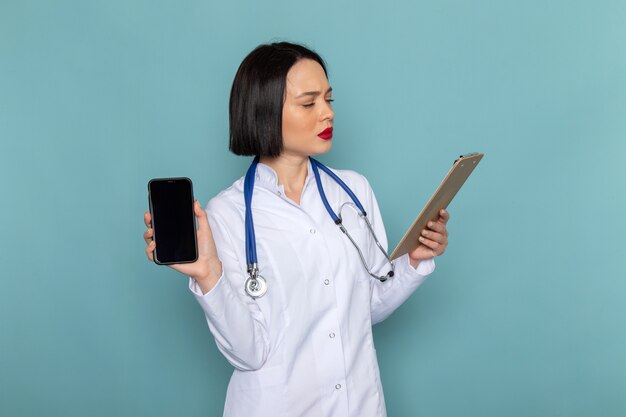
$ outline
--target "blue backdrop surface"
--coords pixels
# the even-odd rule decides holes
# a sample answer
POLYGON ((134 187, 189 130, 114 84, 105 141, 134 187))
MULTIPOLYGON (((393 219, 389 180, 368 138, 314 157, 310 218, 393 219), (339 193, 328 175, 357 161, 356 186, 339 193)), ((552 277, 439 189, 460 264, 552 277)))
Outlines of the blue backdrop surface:
POLYGON ((377 194, 391 245, 395 245, 458 154, 480 150, 487 155, 451 207, 451 243, 432 277, 390 318, 374 328, 389 416, 626 416, 626 246, 625 198, 626 111, 626 3, 617 0, 579 1, 341 1, 296 2, 292 1, 59 1, 1 0, 0 7, 0 177, 3 183, 0 216, 0 416, 220 416, 231 367, 220 355, 183 276, 145 261, 142 214, 147 208, 146 183, 152 177, 187 176, 194 180, 196 196, 203 204, 242 175, 250 160, 228 154, 228 94, 240 60, 257 44, 278 39, 304 42, 326 58, 335 97, 336 125, 333 151, 320 159, 333 167, 357 170, 367 176, 377 194))

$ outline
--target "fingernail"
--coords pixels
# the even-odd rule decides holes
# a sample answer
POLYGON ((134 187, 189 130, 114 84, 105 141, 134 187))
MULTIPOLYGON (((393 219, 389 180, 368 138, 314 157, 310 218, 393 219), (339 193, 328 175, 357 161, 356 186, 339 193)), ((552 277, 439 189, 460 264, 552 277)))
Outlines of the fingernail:
POLYGON ((428 227, 432 227, 434 223, 431 221, 428 222, 428 227))
POLYGON ((417 239, 421 242, 425 241, 424 240, 424 237, 421 236, 417 239))

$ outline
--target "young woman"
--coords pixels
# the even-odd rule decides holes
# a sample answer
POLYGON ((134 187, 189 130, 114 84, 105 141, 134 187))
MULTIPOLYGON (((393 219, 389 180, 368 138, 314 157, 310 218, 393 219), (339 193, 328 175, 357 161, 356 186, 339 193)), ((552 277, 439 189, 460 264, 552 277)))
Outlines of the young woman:
MULTIPOLYGON (((324 62, 318 54, 300 45, 283 42, 259 46, 244 59, 236 75, 230 97, 230 150, 238 155, 256 156, 247 174, 210 201, 205 212, 196 201, 194 210, 198 220, 199 259, 194 263, 174 265, 174 269, 190 277, 189 287, 201 306, 220 351, 235 368, 228 387, 224 416, 318 416, 386 416, 386 410, 372 334, 372 325, 385 319, 400 306, 434 269, 434 257, 443 254, 448 242, 446 223, 449 217, 445 211, 423 231, 418 249, 391 262, 386 255, 387 239, 375 196, 365 177, 353 171, 328 169, 311 157, 331 150, 333 122, 332 95, 324 62)), ((152 261, 154 248, 150 214, 145 212, 147 256, 152 261)))

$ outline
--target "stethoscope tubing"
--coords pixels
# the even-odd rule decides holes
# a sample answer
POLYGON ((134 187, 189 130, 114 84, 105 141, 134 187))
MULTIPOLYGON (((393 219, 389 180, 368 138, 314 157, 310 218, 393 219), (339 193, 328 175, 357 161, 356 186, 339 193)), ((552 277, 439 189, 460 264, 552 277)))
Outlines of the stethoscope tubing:
POLYGON ((330 176, 333 180, 337 182, 353 201, 360 211, 362 216, 366 216, 366 212, 360 201, 352 191, 337 175, 324 165, 312 158, 310 159, 315 178, 321 198, 326 209, 331 217, 335 222, 337 224, 341 223, 341 219, 331 208, 324 191, 318 169, 320 169, 330 176))
MULTIPOLYGON (((394 267, 386 252, 376 237, 363 206, 357 197, 347 185, 331 170, 313 158, 309 158, 322 202, 333 221, 348 238, 356 249, 364 267, 371 276, 383 282, 394 275, 394 267), (361 250, 342 224, 341 211, 338 215, 333 211, 327 198, 322 184, 319 172, 320 169, 332 178, 348 195, 354 203, 353 208, 358 211, 358 215, 364 220, 378 247, 390 263, 391 269, 386 276, 377 276, 370 271, 361 250)), ((246 258, 248 277, 245 284, 245 289, 248 295, 254 298, 262 297, 268 288, 265 279, 259 275, 255 233, 252 212, 252 199, 257 167, 259 160, 258 155, 253 160, 245 176, 244 183, 245 221, 246 258)))
POLYGON ((247 268, 249 269, 257 265, 256 240, 251 206, 257 166, 259 158, 255 156, 246 174, 244 185, 244 194, 246 211, 245 216, 246 251, 247 268))

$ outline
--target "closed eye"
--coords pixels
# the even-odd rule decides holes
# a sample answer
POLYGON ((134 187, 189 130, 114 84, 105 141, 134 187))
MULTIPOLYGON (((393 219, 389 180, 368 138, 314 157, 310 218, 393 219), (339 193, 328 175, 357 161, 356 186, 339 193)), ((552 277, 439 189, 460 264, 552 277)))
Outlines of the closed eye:
MULTIPOLYGON (((308 103, 301 105, 305 108, 312 108, 315 104, 315 102, 311 102, 313 103, 308 103)), ((330 103, 334 102, 334 99, 326 99, 325 101, 328 103, 330 103)))

